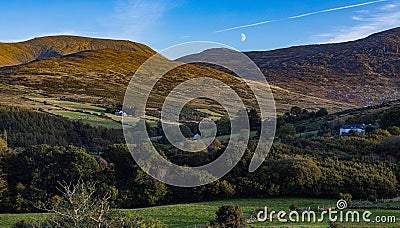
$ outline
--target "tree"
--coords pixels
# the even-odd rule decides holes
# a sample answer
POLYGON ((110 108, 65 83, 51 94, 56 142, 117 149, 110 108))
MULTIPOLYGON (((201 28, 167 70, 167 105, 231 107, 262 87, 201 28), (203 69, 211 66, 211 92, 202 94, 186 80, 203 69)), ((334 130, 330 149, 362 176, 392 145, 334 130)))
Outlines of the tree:
MULTIPOLYGON (((168 192, 167 186, 163 183, 156 180, 143 171, 135 162, 131 155, 127 145, 117 144, 119 145, 113 145, 103 152, 102 157, 106 159, 110 163, 114 163, 114 171, 115 185, 118 190, 118 203, 120 207, 146 206, 159 204, 165 200, 168 192)), ((150 149, 151 145, 137 145, 135 149, 143 151, 141 154, 145 156, 150 153, 145 151, 150 149)), ((141 164, 149 168, 157 169, 158 167, 152 163, 152 156, 145 159, 149 164, 141 164)))
POLYGON ((348 206, 352 205, 352 195, 348 193, 339 193, 339 198, 346 201, 347 205, 350 205, 348 206))
POLYGON ((290 114, 294 116, 297 116, 301 114, 302 113, 302 109, 301 108, 297 106, 293 106, 290 110, 290 114))
POLYGON ((35 208, 24 202, 31 202, 44 201, 60 192, 56 189, 56 181, 64 180, 68 182, 82 177, 88 179, 93 178, 100 170, 99 165, 94 157, 87 153, 84 149, 76 147, 51 147, 47 145, 42 145, 29 148, 20 153, 10 153, 2 158, 1 167, 6 175, 10 191, 10 203, 14 210, 18 210, 22 212, 35 210, 35 208))
POLYGON ((111 208, 108 201, 111 197, 111 193, 97 194, 96 189, 96 185, 92 182, 85 182, 79 179, 76 184, 68 183, 64 181, 59 183, 57 189, 61 192, 61 197, 57 195, 47 202, 45 203, 37 203, 36 206, 40 209, 51 213, 50 218, 46 219, 43 223, 27 227, 72 227, 76 228, 81 227, 155 227, 163 227, 162 223, 155 221, 144 221, 140 216, 123 214, 111 208))
POLYGON ((6 129, 5 130, 4 128, 3 133, 1 136, 3 140, 7 143, 8 139, 8 137, 6 129))
POLYGON ((246 220, 240 207, 239 206, 234 204, 235 205, 227 205, 220 207, 216 213, 216 217, 214 221, 214 225, 218 227, 227 227, 236 228, 245 227, 246 225, 246 220))
POLYGON ((321 177, 322 176, 320 168, 316 164, 311 158, 305 158, 298 156, 294 157, 290 157, 272 161, 270 165, 273 173, 275 173, 276 177, 275 183, 280 185, 280 190, 282 194, 303 194, 309 192, 307 189, 309 189, 316 184, 321 177))
POLYGON ((6 195, 5 197, 7 190, 8 192, 8 185, 7 181, 5 177, 5 175, 1 169, 0 170, 0 204, 3 204, 4 201, 6 201, 6 195))
POLYGON ((396 126, 391 126, 386 130, 388 130, 390 134, 395 135, 400 135, 400 127, 396 126))
POLYGON ((316 113, 316 117, 320 117, 328 115, 328 112, 326 108, 320 108, 316 113))
POLYGON ((197 196, 200 200, 208 200, 214 198, 228 198, 232 197, 235 193, 235 186, 229 183, 228 181, 224 180, 218 180, 209 184, 202 186, 194 188, 193 191, 197 196))
POLYGON ((225 115, 220 118, 220 119, 216 121, 217 129, 217 135, 224 135, 231 134, 231 124, 229 116, 225 115))
POLYGON ((383 128, 387 128, 391 126, 396 126, 400 127, 400 108, 394 108, 384 113, 381 118, 380 123, 381 127, 383 128))
POLYGON ((365 132, 368 136, 369 135, 375 131, 375 128, 373 126, 369 125, 368 125, 365 130, 365 132))
POLYGON ((384 138, 391 136, 390 132, 386 130, 382 129, 380 129, 376 131, 371 133, 370 136, 373 139, 378 140, 382 140, 384 138))
POLYGON ((261 127, 261 120, 260 116, 255 109, 251 109, 248 113, 249 122, 250 126, 250 130, 252 131, 259 130, 261 127))
POLYGON ((123 105, 119 102, 108 106, 107 107, 105 111, 107 113, 111 113, 115 114, 113 113, 117 110, 122 110, 123 105))
POLYGON ((287 123, 286 123, 282 125, 278 131, 277 134, 278 137, 284 139, 288 138, 288 136, 293 136, 296 132, 296 130, 293 124, 287 123))
POLYGON ((63 146, 73 145, 77 146, 81 146, 94 152, 96 152, 108 145, 114 143, 120 143, 124 142, 123 133, 121 129, 111 129, 103 127, 94 127, 80 121, 76 121, 65 118, 34 111, 18 107, 0 106, 0 136, 7 139, 7 144, 12 148, 21 147, 26 148, 34 145, 43 144, 63 146), (7 129, 5 137, 5 133, 3 129, 7 129))
POLYGON ((0 138, 0 156, 3 156, 7 154, 12 152, 13 151, 12 149, 8 147, 7 143, 4 139, 0 138))
POLYGON ((189 127, 185 125, 179 125, 179 127, 183 136, 186 138, 193 137, 193 134, 189 127))
POLYGON ((378 144, 377 148, 377 152, 380 154, 384 154, 393 155, 397 157, 399 157, 400 145, 400 136, 389 136, 391 137, 386 137, 382 139, 382 141, 378 144))

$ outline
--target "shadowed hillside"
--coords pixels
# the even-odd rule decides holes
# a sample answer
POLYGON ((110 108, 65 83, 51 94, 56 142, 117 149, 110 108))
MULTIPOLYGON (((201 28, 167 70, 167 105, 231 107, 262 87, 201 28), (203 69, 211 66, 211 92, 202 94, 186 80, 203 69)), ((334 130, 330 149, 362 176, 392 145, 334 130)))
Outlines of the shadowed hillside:
POLYGON ((381 102, 400 98, 400 28, 395 28, 390 30, 374 34, 364 39, 345 43, 317 45, 295 47, 271 51, 248 52, 246 53, 260 68, 270 83, 294 91, 318 97, 360 105, 369 105, 376 104, 381 102))
MULTIPOLYGON (((400 28, 397 28, 375 34, 366 38, 355 41, 343 43, 301 46, 269 51, 255 51, 246 53, 259 67, 269 83, 291 91, 325 99, 362 106, 378 104, 382 102, 400 98, 400 28)), ((221 49, 210 49, 196 55, 213 56, 217 52, 222 53, 227 50, 221 49)), ((219 66, 209 66, 222 70, 219 66)), ((187 58, 183 56, 180 60, 187 58)))

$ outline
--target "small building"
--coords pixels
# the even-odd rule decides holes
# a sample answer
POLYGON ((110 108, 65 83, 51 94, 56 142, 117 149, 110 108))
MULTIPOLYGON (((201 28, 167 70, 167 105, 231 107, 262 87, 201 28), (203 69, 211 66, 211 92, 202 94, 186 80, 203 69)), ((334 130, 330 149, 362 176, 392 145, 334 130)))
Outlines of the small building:
POLYGON ((193 140, 197 140, 201 139, 201 136, 199 134, 195 134, 197 135, 194 135, 193 140))
POLYGON ((118 116, 128 117, 126 116, 128 116, 127 113, 123 112, 125 111, 116 110, 114 114, 118 116))
POLYGON ((339 135, 341 136, 346 135, 351 135, 355 133, 365 133, 368 128, 373 128, 371 129, 376 130, 380 128, 376 125, 374 125, 368 124, 370 125, 362 124, 352 124, 350 125, 345 125, 341 126, 339 135))

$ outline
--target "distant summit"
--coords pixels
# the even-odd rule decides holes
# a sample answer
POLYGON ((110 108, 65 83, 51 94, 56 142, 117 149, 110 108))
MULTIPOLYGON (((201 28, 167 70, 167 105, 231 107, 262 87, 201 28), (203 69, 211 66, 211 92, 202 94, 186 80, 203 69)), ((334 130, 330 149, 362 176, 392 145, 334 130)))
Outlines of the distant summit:
POLYGON ((117 40, 93 38, 76 36, 61 35, 59 36, 51 36, 35 38, 27 41, 15 43, 0 43, 0 67, 5 66, 16 65, 29 62, 40 59, 61 56, 84 51, 108 49, 123 50, 127 50, 143 52, 151 54, 155 54, 155 51, 145 45, 125 40, 117 40))

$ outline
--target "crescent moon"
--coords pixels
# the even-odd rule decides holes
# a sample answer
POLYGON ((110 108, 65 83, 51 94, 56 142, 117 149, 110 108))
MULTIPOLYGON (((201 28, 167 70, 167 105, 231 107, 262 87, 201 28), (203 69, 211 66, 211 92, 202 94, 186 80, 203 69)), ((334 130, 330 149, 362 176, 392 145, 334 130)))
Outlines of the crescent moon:
POLYGON ((241 33, 241 40, 243 43, 246 39, 246 35, 243 33, 241 33))

